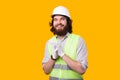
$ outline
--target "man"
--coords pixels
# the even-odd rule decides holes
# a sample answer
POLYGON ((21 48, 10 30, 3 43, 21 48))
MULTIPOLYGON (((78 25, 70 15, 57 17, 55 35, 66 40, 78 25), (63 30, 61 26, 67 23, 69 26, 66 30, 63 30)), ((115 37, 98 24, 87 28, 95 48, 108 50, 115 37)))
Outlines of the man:
POLYGON ((72 34, 72 23, 70 15, 68 9, 62 6, 57 6, 53 11, 52 16, 52 20, 50 24, 51 28, 51 33, 52 31, 55 36, 54 36, 46 43, 45 54, 44 58, 42 62, 43 66, 43 69, 46 74, 50 74, 50 80, 83 80, 82 74, 84 74, 88 66, 87 61, 87 53, 85 44, 83 39, 79 36, 75 34, 72 34))

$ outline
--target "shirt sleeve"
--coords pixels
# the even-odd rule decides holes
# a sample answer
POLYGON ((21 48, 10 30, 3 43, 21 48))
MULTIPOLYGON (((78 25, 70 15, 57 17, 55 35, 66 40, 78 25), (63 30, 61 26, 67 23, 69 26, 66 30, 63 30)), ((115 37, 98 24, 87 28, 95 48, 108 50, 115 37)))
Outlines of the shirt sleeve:
POLYGON ((86 70, 88 66, 87 55, 87 51, 85 43, 83 39, 83 38, 80 37, 79 39, 77 51, 77 61, 81 63, 84 69, 86 70))
POLYGON ((48 43, 47 41, 46 45, 44 53, 45 51, 44 56, 44 57, 42 61, 42 65, 43 64, 49 61, 50 57, 50 55, 48 49, 48 43))

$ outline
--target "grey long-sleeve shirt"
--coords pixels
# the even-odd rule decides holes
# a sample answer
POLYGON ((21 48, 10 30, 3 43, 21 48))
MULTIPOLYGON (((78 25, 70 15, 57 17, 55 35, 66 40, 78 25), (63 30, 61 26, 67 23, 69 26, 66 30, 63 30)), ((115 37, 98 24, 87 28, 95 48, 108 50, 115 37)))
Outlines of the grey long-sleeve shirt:
MULTIPOLYGON (((86 70, 88 66, 87 55, 87 51, 85 43, 82 37, 79 37, 78 48, 77 46, 77 50, 76 54, 77 52, 76 56, 77 54, 76 61, 80 62, 85 70, 86 70)), ((48 41, 46 44, 44 57, 42 63, 43 64, 49 61, 50 57, 51 59, 48 49, 48 44, 50 43, 54 44, 53 43, 55 42, 51 39, 49 40, 48 41)), ((64 46, 66 42, 67 37, 71 34, 69 33, 67 33, 64 38, 63 40, 62 38, 62 46, 64 46)), ((58 41, 60 41, 59 39, 58 41)), ((57 36, 56 37, 57 39, 57 36)), ((53 45, 53 46, 54 46, 55 45, 53 45)))

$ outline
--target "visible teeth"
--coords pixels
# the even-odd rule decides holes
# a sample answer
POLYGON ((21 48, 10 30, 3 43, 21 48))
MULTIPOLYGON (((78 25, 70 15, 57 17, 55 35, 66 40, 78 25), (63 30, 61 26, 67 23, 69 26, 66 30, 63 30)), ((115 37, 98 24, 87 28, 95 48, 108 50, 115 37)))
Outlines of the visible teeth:
POLYGON ((62 25, 58 25, 57 27, 62 27, 62 25))

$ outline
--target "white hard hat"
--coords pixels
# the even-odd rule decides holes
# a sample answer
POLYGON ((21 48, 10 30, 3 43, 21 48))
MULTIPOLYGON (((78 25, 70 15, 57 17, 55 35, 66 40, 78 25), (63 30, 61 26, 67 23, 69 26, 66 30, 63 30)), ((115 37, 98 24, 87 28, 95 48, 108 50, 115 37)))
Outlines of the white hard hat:
POLYGON ((56 7, 53 11, 52 16, 57 15, 62 15, 66 16, 70 18, 70 15, 68 9, 62 6, 60 6, 56 7))

